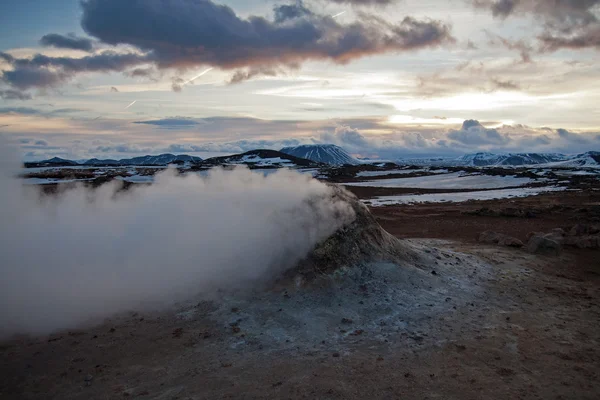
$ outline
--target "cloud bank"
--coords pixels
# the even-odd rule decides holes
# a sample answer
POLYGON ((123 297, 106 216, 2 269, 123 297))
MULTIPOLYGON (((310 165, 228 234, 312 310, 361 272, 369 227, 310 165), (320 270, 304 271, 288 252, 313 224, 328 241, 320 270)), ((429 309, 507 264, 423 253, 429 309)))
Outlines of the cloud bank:
POLYGON ((247 288, 274 278, 306 255, 312 248, 355 217, 349 204, 333 200, 330 187, 308 177, 291 171, 280 171, 267 177, 244 169, 229 171, 217 170, 205 179, 195 175, 180 177, 172 170, 159 174, 154 185, 117 193, 118 184, 108 184, 93 191, 82 188, 67 191, 58 197, 39 199, 38 193, 22 185, 13 175, 16 165, 7 162, 15 154, 2 154, 0 173, 0 268, 3 278, 0 282, 0 338, 19 333, 42 334, 97 322, 118 312, 161 309, 198 294, 209 294, 220 288, 247 288))
MULTIPOLYGON (((360 13, 358 20, 345 24, 310 9, 301 2, 275 6, 273 19, 258 16, 240 17, 228 6, 216 4, 209 0, 84 0, 80 3, 83 11, 81 24, 86 33, 104 45, 113 46, 126 45, 139 51, 127 53, 107 50, 80 58, 36 55, 32 58, 16 58, 4 53, 0 56, 11 68, 3 71, 0 80, 13 88, 21 90, 56 87, 72 79, 75 75, 88 72, 123 72, 127 74, 141 66, 151 65, 160 70, 182 70, 204 66, 216 67, 225 70, 236 70, 231 82, 238 82, 259 75, 275 75, 286 69, 296 69, 308 61, 328 61, 343 64, 371 55, 434 48, 454 41, 450 26, 440 21, 428 19, 421 20, 408 16, 395 24, 370 14, 360 13)), ((43 45, 91 51, 95 43, 90 39, 51 33, 42 38, 43 45)), ((380 3, 376 1, 355 3, 380 3)))

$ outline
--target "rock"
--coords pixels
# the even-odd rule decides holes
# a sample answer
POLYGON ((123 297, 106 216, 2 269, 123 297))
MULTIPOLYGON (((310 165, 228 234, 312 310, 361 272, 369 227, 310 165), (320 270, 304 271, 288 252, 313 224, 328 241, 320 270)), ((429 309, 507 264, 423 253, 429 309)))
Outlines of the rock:
POLYGON ((527 241, 529 242, 532 237, 537 236, 543 236, 546 234, 542 232, 529 232, 526 237, 527 241))
POLYGON ((569 232, 569 235, 574 236, 581 236, 587 234, 590 228, 586 225, 580 224, 576 224, 578 225, 573 226, 569 232))
POLYGON ((523 242, 518 239, 499 233, 490 231, 486 231, 481 233, 478 240, 482 243, 494 244, 498 244, 502 246, 517 247, 523 247, 523 242))
POLYGON ((527 250, 532 253, 540 254, 557 255, 561 253, 562 248, 561 244, 554 240, 550 238, 540 235, 533 235, 529 240, 527 246, 527 250))
POLYGON ((342 318, 341 322, 344 324, 352 324, 353 322, 353 320, 348 318, 342 318))
POLYGON ((546 238, 552 240, 560 244, 561 245, 563 245, 565 240, 563 236, 555 233, 551 233, 543 235, 545 239, 546 238))
POLYGON ((600 247, 600 237, 596 236, 583 236, 585 237, 577 238, 577 239, 575 243, 575 246, 581 249, 596 249, 600 247))
POLYGON ((504 246, 520 248, 524 246, 524 243, 520 240, 512 237, 506 236, 497 244, 504 246))
POLYGON ((496 232, 488 231, 484 231, 486 232, 481 233, 479 237, 478 241, 482 243, 494 244, 498 244, 501 239, 505 236, 501 234, 496 232))
POLYGON ((413 263, 420 257, 419 253, 406 242, 398 239, 387 232, 382 228, 366 206, 354 195, 340 186, 330 185, 334 193, 333 197, 349 204, 352 208, 356 217, 354 221, 346 225, 320 244, 304 259, 299 262, 296 267, 287 271, 284 275, 294 281, 299 277, 307 284, 324 274, 332 273, 342 268, 358 266, 374 262, 413 263))

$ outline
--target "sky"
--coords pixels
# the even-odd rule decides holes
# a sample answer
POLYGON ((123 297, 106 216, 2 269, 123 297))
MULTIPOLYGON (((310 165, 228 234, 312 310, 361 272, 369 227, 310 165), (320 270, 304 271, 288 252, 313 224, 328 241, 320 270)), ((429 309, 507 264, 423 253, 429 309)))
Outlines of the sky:
POLYGON ((335 143, 358 157, 386 159, 450 156, 476 152, 557 152, 571 154, 600 149, 600 0, 307 0, 301 1, 239 0, 45 0, 42 7, 36 0, 0 3, 0 133, 20 146, 23 160, 39 160, 57 156, 70 159, 121 158, 166 152, 206 156, 301 144, 335 143))

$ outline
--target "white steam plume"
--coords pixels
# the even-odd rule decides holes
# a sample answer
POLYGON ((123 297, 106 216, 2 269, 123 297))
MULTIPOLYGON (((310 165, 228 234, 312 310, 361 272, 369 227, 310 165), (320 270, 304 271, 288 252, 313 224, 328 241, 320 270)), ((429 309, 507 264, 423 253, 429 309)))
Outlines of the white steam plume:
POLYGON ((39 200, 39 192, 21 184, 5 162, 4 147, 0 144, 0 264, 0 337, 18 333, 42 334, 95 322, 119 312, 167 307, 178 301, 222 287, 231 288, 246 287, 276 276, 299 261, 318 243, 355 218, 350 205, 333 198, 330 187, 311 178, 292 171, 282 171, 266 176, 244 169, 214 171, 207 178, 191 175, 179 177, 173 169, 160 173, 154 184, 116 193, 117 183, 108 184, 94 190, 81 187, 39 200))

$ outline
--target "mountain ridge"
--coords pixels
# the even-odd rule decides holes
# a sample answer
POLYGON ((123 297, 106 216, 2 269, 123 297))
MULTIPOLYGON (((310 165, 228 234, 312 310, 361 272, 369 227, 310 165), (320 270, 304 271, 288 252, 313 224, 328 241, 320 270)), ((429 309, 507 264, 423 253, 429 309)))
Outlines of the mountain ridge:
POLYGON ((310 160, 317 162, 338 166, 349 164, 350 165, 356 165, 361 163, 345 151, 345 150, 338 146, 331 144, 315 144, 313 145, 305 145, 285 147, 280 150, 283 153, 310 160))

